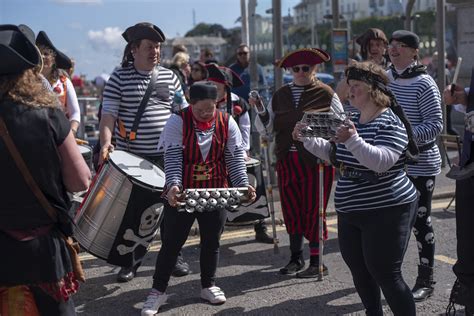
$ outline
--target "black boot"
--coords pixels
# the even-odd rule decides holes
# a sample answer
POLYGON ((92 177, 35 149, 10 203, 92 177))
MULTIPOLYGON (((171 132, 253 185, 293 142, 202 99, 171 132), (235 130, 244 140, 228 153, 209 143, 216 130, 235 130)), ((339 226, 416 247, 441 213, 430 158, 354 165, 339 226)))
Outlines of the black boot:
MULTIPOLYGON (((319 256, 311 256, 310 259, 310 264, 307 269, 301 272, 298 272, 296 275, 297 278, 315 278, 319 276, 319 256)), ((328 269, 323 263, 323 276, 329 275, 328 274, 328 269)))
POLYGON ((273 244, 273 237, 268 234, 268 230, 264 220, 260 220, 254 225, 255 233, 255 240, 262 243, 273 244))
POLYGON ((450 293, 449 304, 446 310, 446 315, 456 314, 456 310, 454 304, 458 304, 464 306, 465 306, 465 315, 472 316, 474 312, 474 286, 469 287, 459 281, 457 278, 450 293))
POLYGON ((434 290, 433 286, 435 283, 433 280, 433 268, 428 266, 422 265, 418 265, 418 276, 416 280, 416 283, 412 290, 413 297, 416 302, 421 302, 427 299, 433 294, 434 290))
POLYGON ((172 276, 177 277, 182 277, 188 275, 190 272, 189 265, 184 260, 181 253, 180 253, 177 259, 177 261, 174 268, 172 272, 172 276))
POLYGON ((117 275, 117 281, 123 283, 131 281, 135 276, 137 272, 137 270, 140 265, 141 264, 137 264, 137 265, 130 267, 121 267, 117 275))
POLYGON ((292 253, 291 259, 290 260, 288 264, 284 267, 280 269, 280 273, 284 275, 289 275, 294 274, 304 268, 305 264, 304 260, 302 256, 302 253, 292 253))

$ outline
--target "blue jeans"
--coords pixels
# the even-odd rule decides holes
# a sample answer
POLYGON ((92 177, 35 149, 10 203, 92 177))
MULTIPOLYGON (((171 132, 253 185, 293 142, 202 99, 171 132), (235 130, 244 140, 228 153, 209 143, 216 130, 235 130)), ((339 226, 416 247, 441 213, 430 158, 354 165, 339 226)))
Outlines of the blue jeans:
POLYGON ((351 271, 355 286, 368 315, 383 315, 381 301, 381 289, 391 309, 394 314, 403 316, 416 315, 415 305, 411 291, 403 279, 401 272, 401 267, 410 237, 416 214, 417 201, 411 203, 397 206, 352 213, 338 213, 338 234, 340 250, 343 258, 351 271))

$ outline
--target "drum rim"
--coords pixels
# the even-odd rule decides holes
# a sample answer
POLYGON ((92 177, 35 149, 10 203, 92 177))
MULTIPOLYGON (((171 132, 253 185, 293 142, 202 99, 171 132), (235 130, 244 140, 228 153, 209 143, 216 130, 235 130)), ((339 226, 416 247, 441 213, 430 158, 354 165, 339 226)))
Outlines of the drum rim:
MULTIPOLYGON (((121 169, 118 165, 114 163, 112 159, 107 159, 107 162, 112 164, 115 168, 117 170, 133 183, 137 183, 137 185, 140 185, 155 191, 163 191, 165 187, 154 186, 144 182, 128 174, 121 169)), ((149 161, 149 160, 145 158, 129 152, 128 151, 120 150, 114 150, 114 152, 123 152, 125 153, 141 159, 145 160, 153 165, 159 169, 164 173, 164 171, 160 168, 154 164, 149 161)))
POLYGON ((251 160, 245 161, 246 165, 247 168, 252 167, 253 167, 261 165, 261 161, 258 159, 253 157, 249 157, 252 159, 256 161, 257 162, 251 162, 251 160))

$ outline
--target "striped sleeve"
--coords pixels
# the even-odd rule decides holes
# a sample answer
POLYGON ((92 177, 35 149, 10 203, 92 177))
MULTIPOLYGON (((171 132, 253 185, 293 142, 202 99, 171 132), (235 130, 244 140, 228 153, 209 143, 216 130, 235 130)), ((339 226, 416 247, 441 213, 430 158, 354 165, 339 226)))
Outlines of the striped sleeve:
POLYGON ((121 87, 122 85, 119 73, 116 69, 112 74, 110 78, 107 82, 103 94, 103 102, 102 113, 106 114, 110 114, 117 118, 119 110, 121 99, 121 87))
POLYGON ((183 161, 183 151, 181 147, 169 147, 164 156, 165 166, 165 183, 168 188, 173 185, 182 186, 182 177, 183 167, 182 169, 183 161))
POLYGON ((414 132, 415 138, 419 141, 429 141, 437 137, 441 132, 443 128, 443 124, 440 93, 435 82, 427 80, 427 81, 422 87, 419 97, 419 111, 422 118, 422 122, 414 127, 414 132))

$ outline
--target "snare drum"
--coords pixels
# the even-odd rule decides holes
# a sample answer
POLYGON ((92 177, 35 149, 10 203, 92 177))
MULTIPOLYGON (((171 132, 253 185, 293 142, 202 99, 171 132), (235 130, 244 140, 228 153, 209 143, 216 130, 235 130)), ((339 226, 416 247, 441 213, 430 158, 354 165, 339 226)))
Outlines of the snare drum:
POLYGON ((90 170, 92 170, 92 149, 90 146, 84 145, 80 145, 78 144, 77 146, 87 165, 89 166, 90 170))
POLYGON ((242 225, 253 224, 254 221, 266 218, 270 216, 267 201, 265 185, 263 178, 263 172, 260 161, 254 158, 250 158, 246 163, 248 177, 249 179, 249 184, 253 186, 256 190, 256 199, 251 205, 242 205, 238 207, 238 211, 234 212, 228 212, 228 221, 226 225, 242 225))
POLYGON ((105 260, 109 263, 120 266, 133 266, 141 261, 145 255, 149 246, 156 235, 163 216, 164 201, 161 197, 165 181, 165 176, 163 171, 155 165, 147 160, 124 151, 116 150, 110 154, 107 162, 103 164, 95 178, 75 218, 77 226, 74 236, 82 247, 95 256, 105 260))

